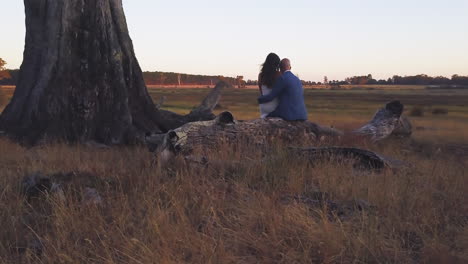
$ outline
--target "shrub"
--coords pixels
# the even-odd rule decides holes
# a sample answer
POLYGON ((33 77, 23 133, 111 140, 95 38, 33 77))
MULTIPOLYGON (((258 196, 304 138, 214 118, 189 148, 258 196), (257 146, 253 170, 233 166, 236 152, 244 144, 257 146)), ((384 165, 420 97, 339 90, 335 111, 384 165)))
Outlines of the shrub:
POLYGON ((2 108, 6 103, 6 97, 3 93, 1 85, 0 87, 0 113, 2 109, 2 108))
POLYGON ((435 108, 434 110, 433 108, 432 114, 435 115, 447 115, 448 113, 448 109, 444 108, 435 108))
POLYGON ((424 116, 424 111, 422 107, 415 107, 410 111, 409 115, 413 117, 420 117, 424 116))

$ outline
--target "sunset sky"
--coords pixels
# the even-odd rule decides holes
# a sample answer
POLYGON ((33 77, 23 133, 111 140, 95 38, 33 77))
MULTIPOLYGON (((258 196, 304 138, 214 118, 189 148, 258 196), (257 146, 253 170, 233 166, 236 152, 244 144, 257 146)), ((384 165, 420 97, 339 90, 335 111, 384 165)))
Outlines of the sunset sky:
MULTIPOLYGON (((321 81, 326 74, 330 80, 343 79, 348 76, 373 74, 374 78, 388 78, 395 74, 404 75, 425 74, 449 76, 453 74, 468 75, 468 0, 392 0, 330 0, 249 1, 181 0, 176 1, 144 0, 123 0, 130 32, 135 48, 135 52, 143 70, 152 71, 162 71, 231 76, 244 75, 247 80, 256 78, 261 64, 269 52, 275 52, 282 57, 289 57, 293 64, 293 71, 306 80, 321 81)), ((0 57, 7 61, 9 68, 18 68, 21 64, 24 45, 24 12, 23 1, 10 0, 2 2, 0 57)))

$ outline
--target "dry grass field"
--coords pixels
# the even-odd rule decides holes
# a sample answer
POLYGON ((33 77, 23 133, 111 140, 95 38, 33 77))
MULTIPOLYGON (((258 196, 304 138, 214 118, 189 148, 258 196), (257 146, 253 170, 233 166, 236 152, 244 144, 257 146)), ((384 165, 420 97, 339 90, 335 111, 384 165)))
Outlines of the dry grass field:
MULTIPOLYGON (((407 90, 343 91, 306 90, 306 101, 312 121, 350 131, 367 122, 376 110, 392 99, 398 99, 407 106, 407 115, 416 107, 423 111, 422 116, 410 117, 415 129, 412 140, 383 142, 376 145, 351 135, 332 142, 297 142, 297 146, 328 145, 351 146, 369 149, 411 164, 402 170, 364 171, 355 169, 347 161, 326 161, 313 163, 287 154, 280 142, 265 158, 256 147, 237 142, 227 143, 211 153, 208 159, 223 161, 209 166, 198 166, 178 159, 168 168, 153 167, 151 154, 143 147, 119 147, 108 149, 97 149, 85 146, 57 144, 26 149, 6 139, 0 139, 0 263, 468 263, 468 134, 468 91, 407 90), (73 172, 73 189, 61 196, 50 195, 27 202, 20 191, 23 176, 39 171, 48 174, 73 172), (96 188, 102 197, 102 202, 97 204, 84 203, 83 190, 86 186, 96 188), (434 109, 446 109, 447 114, 433 114, 434 109)), ((257 118, 256 90, 226 90, 216 112, 231 111, 238 120, 257 118)), ((164 95, 167 99, 164 108, 185 114, 205 96, 207 89, 149 89, 155 101, 164 95)), ((0 89, 0 108, 8 101, 13 89, 0 89)))

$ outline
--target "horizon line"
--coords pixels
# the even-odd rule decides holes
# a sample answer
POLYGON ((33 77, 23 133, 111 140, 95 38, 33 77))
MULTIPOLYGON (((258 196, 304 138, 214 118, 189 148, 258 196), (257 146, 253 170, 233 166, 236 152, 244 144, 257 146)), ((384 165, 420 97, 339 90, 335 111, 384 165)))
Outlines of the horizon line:
MULTIPOLYGON (((160 73, 167 73, 187 75, 198 76, 219 77, 236 78, 240 76, 244 77, 245 76, 240 74, 236 76, 232 75, 206 74, 198 73, 191 73, 171 71, 151 70, 143 70, 142 68, 142 73, 148 72, 151 73, 159 72, 160 73)), ((386 80, 391 79, 396 76, 401 77, 424 76, 433 77, 431 78, 438 77, 442 77, 450 79, 454 76, 464 76, 466 75, 455 73, 448 76, 440 74, 435 75, 431 75, 423 73, 418 73, 420 74, 408 75, 393 74, 386 78, 372 78, 378 80, 386 80)), ((375 75, 369 72, 369 74, 359 75, 359 74, 348 76, 344 78, 340 79, 332 78, 327 81, 343 81, 349 78, 358 77, 362 77, 370 75, 375 75)), ((301 79, 299 75, 301 75, 296 73, 301 80, 307 82, 322 82, 326 76, 328 80, 328 75, 324 75, 320 81, 301 79)), ((9 68, 5 68, 6 71, 19 71, 20 68, 11 69, 9 68)), ((243 81, 257 81, 254 79, 246 79, 243 81)))

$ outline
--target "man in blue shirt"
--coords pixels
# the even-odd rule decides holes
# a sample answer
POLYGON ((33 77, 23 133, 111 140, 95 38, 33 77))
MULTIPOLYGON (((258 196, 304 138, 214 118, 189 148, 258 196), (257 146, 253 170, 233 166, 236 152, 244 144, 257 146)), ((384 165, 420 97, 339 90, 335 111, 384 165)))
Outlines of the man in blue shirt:
POLYGON ((272 92, 267 95, 261 96, 257 99, 260 104, 269 102, 276 98, 279 98, 279 105, 273 112, 268 115, 268 117, 278 117, 290 121, 304 121, 308 119, 307 112, 304 100, 304 92, 301 80, 291 72, 291 64, 289 59, 283 59, 280 64, 280 67, 282 74, 275 82, 272 89, 272 92))

